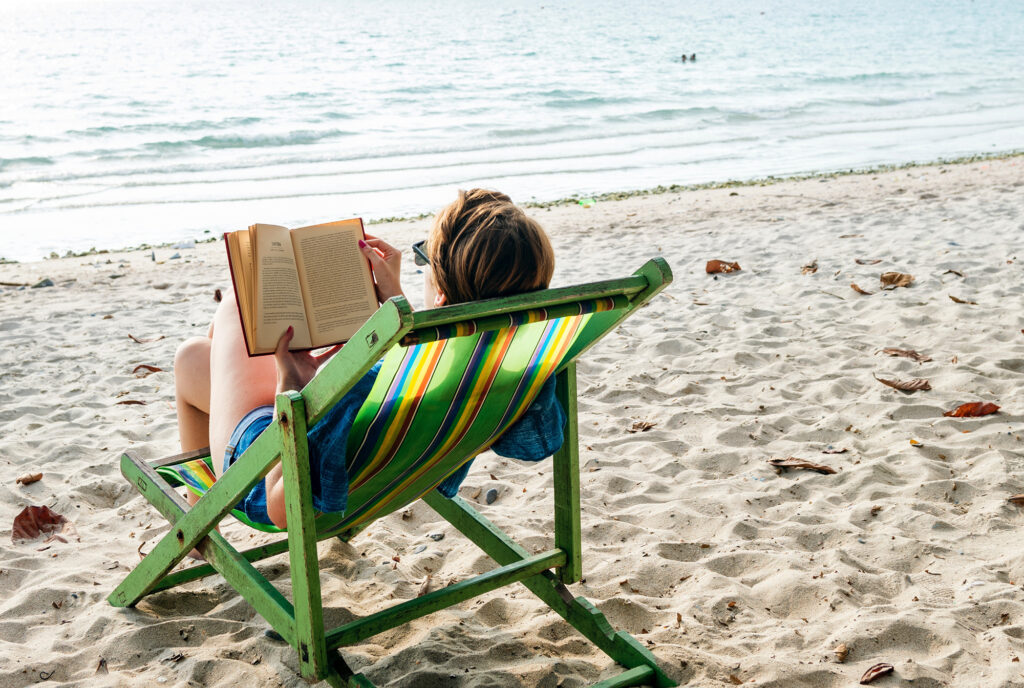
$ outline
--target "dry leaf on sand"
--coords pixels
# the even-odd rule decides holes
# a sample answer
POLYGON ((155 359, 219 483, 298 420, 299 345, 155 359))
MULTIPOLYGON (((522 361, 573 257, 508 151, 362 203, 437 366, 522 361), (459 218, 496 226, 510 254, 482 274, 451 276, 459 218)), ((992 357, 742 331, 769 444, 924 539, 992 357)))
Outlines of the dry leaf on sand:
POLYGON ((21 540, 31 540, 39 537, 44 534, 48 534, 64 530, 66 525, 69 525, 65 517, 51 510, 46 506, 27 506, 13 519, 12 542, 16 543, 21 540))
POLYGON ((626 431, 630 433, 645 432, 649 430, 655 426, 655 423, 648 421, 642 421, 638 420, 633 422, 633 424, 626 431))
POLYGON ((737 262, 730 262, 718 260, 709 260, 706 265, 706 274, 723 273, 729 273, 742 270, 740 266, 737 262))
POLYGON ((806 264, 801 267, 801 274, 813 274, 817 272, 818 268, 818 264, 816 260, 814 260, 806 264))
POLYGON ((841 454, 849 452, 848 448, 840 448, 838 449, 830 447, 821 451, 824 454, 841 454))
POLYGON ((854 261, 860 265, 874 265, 880 263, 882 259, 864 259, 858 258, 854 261))
POLYGON ((965 300, 957 297, 953 295, 949 295, 949 298, 954 302, 959 304, 978 305, 976 301, 965 300))
POLYGON ((851 288, 856 292, 863 295, 872 295, 874 292, 867 291, 863 289, 855 283, 851 283, 851 288))
POLYGON ((875 379, 885 385, 901 391, 907 392, 924 391, 931 390, 930 382, 926 379, 917 378, 905 381, 896 379, 886 379, 880 378, 876 375, 873 375, 875 379))
POLYGON ((898 287, 908 287, 914 281, 914 277, 908 273, 890 272, 885 272, 880 277, 880 281, 883 289, 894 289, 898 287))
POLYGON ((164 338, 164 335, 161 335, 154 338, 149 338, 141 339, 129 333, 128 337, 133 341, 140 344, 156 342, 164 338))
POLYGON ((883 348, 880 352, 892 356, 909 358, 919 363, 931 361, 934 360, 929 356, 920 353, 915 350, 910 350, 895 348, 883 348))
POLYGON ((795 457, 790 457, 786 458, 777 458, 768 460, 768 463, 779 472, 789 468, 797 468, 810 470, 825 474, 835 474, 837 470, 825 465, 816 463, 795 457))
POLYGON ((978 417, 996 413, 1000 407, 994 403, 986 402, 970 402, 962 405, 953 410, 942 413, 946 417, 978 417))
POLYGON ((1024 493, 1013 495, 1006 500, 1011 503, 1018 506, 1024 506, 1024 493))
POLYGON ((36 482, 42 479, 43 475, 42 473, 35 473, 33 474, 27 474, 20 477, 15 480, 16 484, 28 485, 32 483, 36 482))
POLYGON ((860 681, 860 685, 867 685, 879 677, 892 673, 894 669, 893 665, 886 663, 880 663, 872 666, 865 672, 860 681))
POLYGON ((139 400, 125 400, 121 401, 115 403, 118 405, 146 405, 147 402, 139 400))
POLYGON ((155 366, 144 364, 140 364, 134 368, 132 372, 136 377, 143 378, 155 372, 163 372, 163 369, 155 366))

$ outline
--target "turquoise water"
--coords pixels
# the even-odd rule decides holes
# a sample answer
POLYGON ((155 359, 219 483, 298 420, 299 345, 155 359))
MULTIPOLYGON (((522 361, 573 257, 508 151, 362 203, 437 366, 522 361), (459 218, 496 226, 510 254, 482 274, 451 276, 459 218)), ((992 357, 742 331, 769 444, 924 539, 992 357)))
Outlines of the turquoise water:
POLYGON ((384 1, 7 0, 0 9, 0 257, 34 260, 51 252, 206 237, 258 221, 296 225, 355 215, 371 218, 430 212, 450 200, 456 188, 482 185, 502 189, 518 200, 547 200, 577 194, 850 168, 1024 148, 1024 3, 1013 0, 931 2, 745 1, 710 3, 581 1, 505 3, 384 1), (679 61, 683 51, 698 54, 694 63, 679 61))

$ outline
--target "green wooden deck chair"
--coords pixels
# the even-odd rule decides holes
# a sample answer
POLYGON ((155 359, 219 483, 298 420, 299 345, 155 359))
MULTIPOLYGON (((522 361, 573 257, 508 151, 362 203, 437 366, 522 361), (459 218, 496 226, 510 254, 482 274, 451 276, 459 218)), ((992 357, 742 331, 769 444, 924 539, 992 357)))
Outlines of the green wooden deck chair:
POLYGON ((615 632, 594 606, 565 587, 582 578, 575 359, 671 282, 671 270, 662 259, 653 259, 630 277, 415 312, 401 296, 387 301, 303 391, 277 395, 274 421, 218 480, 212 481, 209 452, 202 450, 148 463, 129 452, 121 456, 121 472, 171 522, 171 529, 107 598, 114 606, 132 606, 149 593, 218 573, 297 651, 300 671, 307 680, 326 680, 331 686, 373 687, 364 675, 352 671, 339 650, 409 621, 519 581, 626 670, 593 688, 676 685, 658 666, 653 655, 627 632, 615 632), (372 522, 420 498, 498 562, 493 570, 332 629, 324 629, 316 542, 331 537, 349 539, 372 522), (433 488, 489 446, 522 414, 551 375, 556 375, 556 396, 568 415, 564 445, 553 457, 555 520, 554 549, 531 555, 459 497, 447 499, 433 488), (381 371, 350 432, 347 457, 350 499, 345 514, 316 514, 313 510, 306 433, 382 357, 381 371), (289 530, 280 541, 238 552, 214 528, 279 460, 283 463, 289 530), (293 599, 289 600, 250 563, 288 551, 293 599), (171 572, 194 546, 209 563, 171 572), (181 484, 203 496, 192 507, 173 489, 181 484))

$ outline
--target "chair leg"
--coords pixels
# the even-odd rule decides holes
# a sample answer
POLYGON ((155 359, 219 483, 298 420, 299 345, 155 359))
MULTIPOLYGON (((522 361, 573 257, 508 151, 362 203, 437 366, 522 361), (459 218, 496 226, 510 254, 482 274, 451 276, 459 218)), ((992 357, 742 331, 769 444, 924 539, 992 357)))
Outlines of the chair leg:
POLYGON ((295 391, 277 395, 275 411, 282 431, 282 464, 288 527, 288 538, 297 647, 301 674, 307 679, 327 677, 328 667, 324 637, 323 614, 317 551, 317 536, 313 510, 305 408, 301 395, 295 391))
MULTIPOLYGON (((630 669, 646 666, 653 672, 648 682, 660 688, 678 685, 660 669, 654 656, 632 636, 624 632, 615 632, 604 616, 584 597, 576 597, 551 573, 546 571, 521 581, 531 591, 587 638, 618 663, 630 669)), ((482 549, 499 564, 505 565, 530 556, 526 550, 506 536, 500 529, 458 497, 447 499, 434 491, 423 498, 426 503, 482 549)))
POLYGON ((576 373, 575 363, 571 362, 556 375, 556 397, 566 413, 567 419, 563 444, 553 457, 555 546, 566 553, 566 565, 559 570, 560 580, 566 584, 578 582, 582 577, 582 561, 580 501, 576 373))

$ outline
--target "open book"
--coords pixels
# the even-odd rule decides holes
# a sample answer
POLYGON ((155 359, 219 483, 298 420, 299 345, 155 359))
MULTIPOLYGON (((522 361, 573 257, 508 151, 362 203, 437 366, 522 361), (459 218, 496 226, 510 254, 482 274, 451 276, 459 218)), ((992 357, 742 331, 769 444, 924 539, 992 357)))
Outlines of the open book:
POLYGON ((296 229, 258 223, 245 230, 225 233, 229 264, 249 356, 273 353, 280 337, 289 325, 295 328, 290 350, 304 350, 346 342, 379 307, 369 264, 358 247, 358 241, 364 237, 362 220, 357 218, 296 229))

